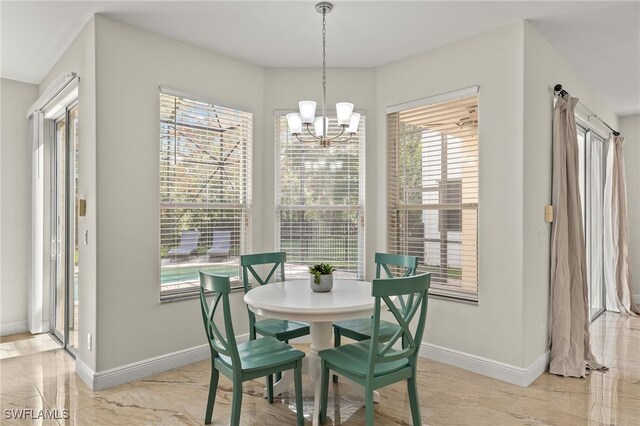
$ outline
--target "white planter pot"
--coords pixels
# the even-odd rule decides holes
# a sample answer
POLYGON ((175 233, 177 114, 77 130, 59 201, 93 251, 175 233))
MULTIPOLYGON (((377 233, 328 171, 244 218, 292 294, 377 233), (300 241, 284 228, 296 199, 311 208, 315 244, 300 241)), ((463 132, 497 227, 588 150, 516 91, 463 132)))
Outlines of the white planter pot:
POLYGON ((320 283, 318 284, 314 283, 315 277, 313 274, 310 274, 310 287, 312 291, 317 292, 327 292, 332 290, 333 284, 333 274, 320 275, 320 283))

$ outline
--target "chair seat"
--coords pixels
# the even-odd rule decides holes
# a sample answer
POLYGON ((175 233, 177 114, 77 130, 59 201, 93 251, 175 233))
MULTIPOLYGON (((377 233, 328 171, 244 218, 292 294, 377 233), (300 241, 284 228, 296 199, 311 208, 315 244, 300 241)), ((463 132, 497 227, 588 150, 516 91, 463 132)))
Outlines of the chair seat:
POLYGON ((262 335, 274 337, 279 340, 289 340, 287 339, 303 336, 309 334, 309 325, 304 323, 292 321, 273 319, 263 319, 265 320, 256 321, 255 326, 256 332, 262 335))
MULTIPOLYGON (((354 334, 359 335, 360 340, 371 338, 372 332, 372 322, 371 318, 364 318, 362 319, 358 319, 335 322, 334 324, 334 328, 338 329, 340 333, 348 337, 349 337, 349 334, 354 334)), ((385 341, 390 339, 400 328, 397 324, 382 320, 380 321, 379 336, 380 340, 385 341)))
MULTIPOLYGON (((337 366, 346 371, 358 376, 362 377, 366 376, 369 363, 369 357, 368 359, 371 339, 321 351, 317 354, 328 363, 337 366)), ((401 360, 384 363, 379 363, 375 365, 374 376, 378 376, 388 374, 402 369, 409 366, 408 359, 399 359, 401 360)), ((390 355, 396 352, 392 348, 388 352, 390 355)))
MULTIPOLYGON (((293 348, 287 344, 272 337, 266 337, 248 341, 237 345, 237 347, 243 371, 249 371, 272 367, 302 359, 306 353, 293 348)), ((229 367, 232 368, 232 363, 230 358, 220 353, 219 356, 220 360, 229 367)))

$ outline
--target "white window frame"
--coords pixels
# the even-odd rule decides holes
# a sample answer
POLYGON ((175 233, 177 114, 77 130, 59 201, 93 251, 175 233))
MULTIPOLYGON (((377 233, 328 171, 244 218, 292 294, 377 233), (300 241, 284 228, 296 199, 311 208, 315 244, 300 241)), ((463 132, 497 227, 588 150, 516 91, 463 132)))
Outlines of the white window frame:
MULTIPOLYGON (((183 92, 160 85, 159 104, 163 95, 185 99, 236 112, 242 114, 250 115, 250 123, 248 127, 248 137, 243 148, 245 152, 245 162, 242 171, 244 175, 244 185, 240 190, 240 197, 244 201, 239 204, 214 203, 216 204, 204 203, 207 208, 202 208, 202 204, 192 206, 201 210, 214 209, 238 209, 244 211, 240 235, 240 241, 235 241, 239 244, 238 253, 234 253, 233 257, 238 257, 234 261, 234 268, 238 272, 230 276, 232 289, 242 289, 242 271, 239 261, 240 254, 251 252, 252 235, 251 230, 252 225, 253 203, 252 190, 253 113, 234 106, 221 106, 208 99, 183 92)), ((185 287, 163 290, 161 284, 160 298, 161 302, 175 301, 198 296, 199 292, 198 280, 194 279, 182 282, 178 287, 185 287)), ((160 200, 159 207, 160 211, 167 209, 184 209, 190 207, 182 203, 164 203, 160 200)), ((161 129, 159 149, 162 145, 162 131, 161 129)), ((161 263, 160 270, 161 275, 163 266, 161 263)), ((206 271, 206 265, 201 268, 206 271)), ((160 185, 161 174, 158 179, 160 185)), ((161 229, 158 236, 161 237, 161 229)), ((197 262, 194 266, 200 266, 197 262)))
MULTIPOLYGON (((458 300, 475 303, 479 300, 479 241, 479 189, 479 184, 476 188, 477 203, 460 203, 462 210, 476 210, 475 225, 475 291, 450 288, 445 285, 439 286, 435 285, 433 278, 430 294, 452 300, 458 300)), ((385 125, 388 127, 389 115, 405 111, 474 96, 477 97, 479 106, 479 86, 472 86, 466 88, 425 98, 391 106, 385 109, 385 125)), ((403 250, 408 250, 407 244, 396 244, 391 242, 391 215, 414 209, 418 209, 424 212, 444 207, 434 205, 432 209, 426 208, 424 203, 419 205, 403 207, 394 204, 393 194, 396 183, 392 181, 396 174, 392 169, 391 158, 387 158, 387 185, 389 189, 386 205, 387 211, 387 246, 389 251, 404 255, 403 250)), ((392 146, 388 128, 385 132, 387 150, 390 154, 397 146, 392 146)), ((427 266, 420 264, 417 272, 432 272, 427 266)), ((477 139, 478 143, 478 168, 477 172, 478 178, 480 173, 479 154, 479 143, 480 137, 478 129, 477 139)), ((423 186, 423 191, 429 189, 423 186)), ((397 229, 395 233, 401 233, 397 229)))
MULTIPOLYGON (((282 169, 281 160, 281 141, 279 132, 280 126, 286 126, 285 115, 292 110, 274 110, 274 135, 276 155, 275 162, 275 244, 277 252, 282 250, 281 215, 283 211, 311 211, 316 210, 329 211, 333 210, 346 211, 353 211, 357 212, 358 239, 357 244, 358 250, 356 272, 345 273, 338 267, 334 275, 339 278, 364 279, 366 261, 365 260, 365 176, 366 110, 357 110, 353 111, 361 114, 361 123, 358 130, 359 146, 359 183, 358 206, 352 206, 342 205, 338 206, 318 205, 297 205, 285 206, 281 205, 281 185, 280 181, 282 169)), ((305 261, 301 265, 292 260, 292 256, 288 255, 286 278, 299 278, 308 274, 308 266, 319 261, 331 263, 328 259, 324 261, 320 259, 305 261)), ((336 115, 336 110, 327 110, 326 114, 330 119, 335 121, 336 115)), ((312 137, 303 133, 300 137, 306 140, 312 137)), ((338 145, 345 142, 333 141, 331 145, 338 145)), ((311 145, 317 145, 317 142, 307 142, 311 145)), ((295 138, 293 137, 287 132, 287 138, 295 138)), ((322 149, 331 150, 331 147, 322 149)), ((331 128, 329 132, 331 136, 331 128)))

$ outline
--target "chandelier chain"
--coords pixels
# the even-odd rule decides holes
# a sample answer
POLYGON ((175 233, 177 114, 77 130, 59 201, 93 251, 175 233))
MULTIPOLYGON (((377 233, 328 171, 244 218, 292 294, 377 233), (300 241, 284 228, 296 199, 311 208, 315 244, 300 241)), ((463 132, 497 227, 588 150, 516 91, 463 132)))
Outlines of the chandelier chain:
MULTIPOLYGON (((326 115, 326 8, 324 8, 322 13, 323 17, 323 42, 322 46, 323 50, 323 88, 322 111, 322 116, 323 124, 322 122, 323 130, 327 128, 325 120, 327 120, 326 115)), ((325 138, 329 136, 325 135, 325 138)))

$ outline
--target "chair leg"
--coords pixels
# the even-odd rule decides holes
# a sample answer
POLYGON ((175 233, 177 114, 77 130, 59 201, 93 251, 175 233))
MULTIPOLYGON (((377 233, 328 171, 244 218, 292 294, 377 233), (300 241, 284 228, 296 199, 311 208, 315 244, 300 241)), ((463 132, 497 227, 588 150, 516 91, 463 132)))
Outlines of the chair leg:
POLYGON ((418 426, 422 424, 421 421, 420 406, 417 389, 417 385, 415 375, 407 380, 407 385, 409 397, 412 416, 413 425, 418 426))
MULTIPOLYGON (((281 380, 282 376, 282 372, 277 372, 275 376, 275 382, 277 382, 281 380)), ((288 344, 289 342, 288 340, 284 340, 284 343, 288 344)))
POLYGON ((323 359, 321 362, 321 382, 320 409, 319 418, 320 424, 325 424, 327 415, 328 395, 328 391, 329 369, 325 361, 323 359))
POLYGON ((207 406, 205 416, 205 424, 210 424, 211 422, 212 414, 215 402, 216 395, 219 376, 219 371, 212 366, 209 391, 207 406))
POLYGON ((302 387, 302 359, 296 363, 294 371, 294 380, 295 394, 296 406, 297 422, 298 426, 303 426, 304 424, 303 404, 302 387))
POLYGON ((271 405, 272 404, 274 400, 273 380, 273 375, 271 374, 267 376, 267 395, 268 401, 271 405))
POLYGON ((373 393, 373 389, 369 384, 365 388, 365 400, 366 426, 374 426, 374 408, 373 393))
MULTIPOLYGON (((340 331, 336 328, 334 328, 334 347, 337 347, 341 345, 341 336, 340 331)), ((334 374, 333 375, 333 383, 338 383, 338 375, 334 374)))
POLYGON ((240 418, 242 401, 243 392, 242 387, 242 381, 238 380, 233 380, 233 386, 232 407, 231 420, 230 424, 233 426, 239 426, 240 422, 239 423, 240 418))

